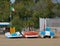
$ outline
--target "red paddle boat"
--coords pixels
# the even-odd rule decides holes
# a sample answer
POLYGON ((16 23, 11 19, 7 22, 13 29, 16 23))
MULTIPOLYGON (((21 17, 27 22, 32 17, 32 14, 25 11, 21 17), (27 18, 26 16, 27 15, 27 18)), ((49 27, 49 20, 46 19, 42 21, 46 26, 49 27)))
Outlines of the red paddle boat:
POLYGON ((23 33, 24 37, 38 37, 38 35, 39 37, 38 32, 34 31, 28 31, 23 33))

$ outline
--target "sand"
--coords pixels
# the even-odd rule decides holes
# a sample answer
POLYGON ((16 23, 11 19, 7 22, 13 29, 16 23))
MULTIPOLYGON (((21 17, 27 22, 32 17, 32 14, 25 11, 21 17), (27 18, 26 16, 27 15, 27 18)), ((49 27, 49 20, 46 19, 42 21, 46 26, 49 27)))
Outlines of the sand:
POLYGON ((40 38, 19 38, 9 39, 5 38, 5 36, 4 35, 0 35, 0 46, 60 46, 60 36, 56 36, 58 37, 52 39, 48 38, 42 38, 44 39, 40 38))

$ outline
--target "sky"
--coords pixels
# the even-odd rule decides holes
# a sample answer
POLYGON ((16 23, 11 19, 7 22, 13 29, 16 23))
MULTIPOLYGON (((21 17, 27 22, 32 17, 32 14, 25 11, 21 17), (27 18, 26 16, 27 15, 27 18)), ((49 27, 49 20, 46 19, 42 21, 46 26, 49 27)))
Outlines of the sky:
POLYGON ((60 0, 52 0, 53 3, 58 3, 56 2, 60 3, 60 0))

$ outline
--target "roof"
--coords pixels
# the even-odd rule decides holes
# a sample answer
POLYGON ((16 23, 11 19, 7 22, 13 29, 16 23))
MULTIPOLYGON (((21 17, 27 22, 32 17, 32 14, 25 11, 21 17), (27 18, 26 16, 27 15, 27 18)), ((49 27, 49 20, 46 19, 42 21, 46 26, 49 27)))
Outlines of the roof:
POLYGON ((6 26, 11 24, 8 22, 0 22, 0 26, 6 26))

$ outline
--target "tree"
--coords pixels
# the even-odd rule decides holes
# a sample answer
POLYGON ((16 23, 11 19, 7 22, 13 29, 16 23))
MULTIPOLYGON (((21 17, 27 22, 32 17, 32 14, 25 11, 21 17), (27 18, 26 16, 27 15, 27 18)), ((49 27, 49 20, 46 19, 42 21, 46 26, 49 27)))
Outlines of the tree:
MULTIPOLYGON (((39 17, 42 18, 52 18, 56 16, 59 16, 60 18, 60 3, 54 4, 56 3, 54 3, 50 0, 16 0, 15 4, 13 6, 16 10, 15 14, 13 11, 12 13, 12 17, 13 17, 12 21, 9 22, 12 22, 12 26, 14 26, 18 29, 16 30, 21 30, 22 28, 29 27, 32 25, 34 28, 39 28, 39 17)), ((10 21, 7 19, 11 19, 9 18, 10 16, 10 4, 9 0, 0 0, 0 21, 10 21)), ((14 10, 14 9, 13 8, 13 10, 14 10)))

